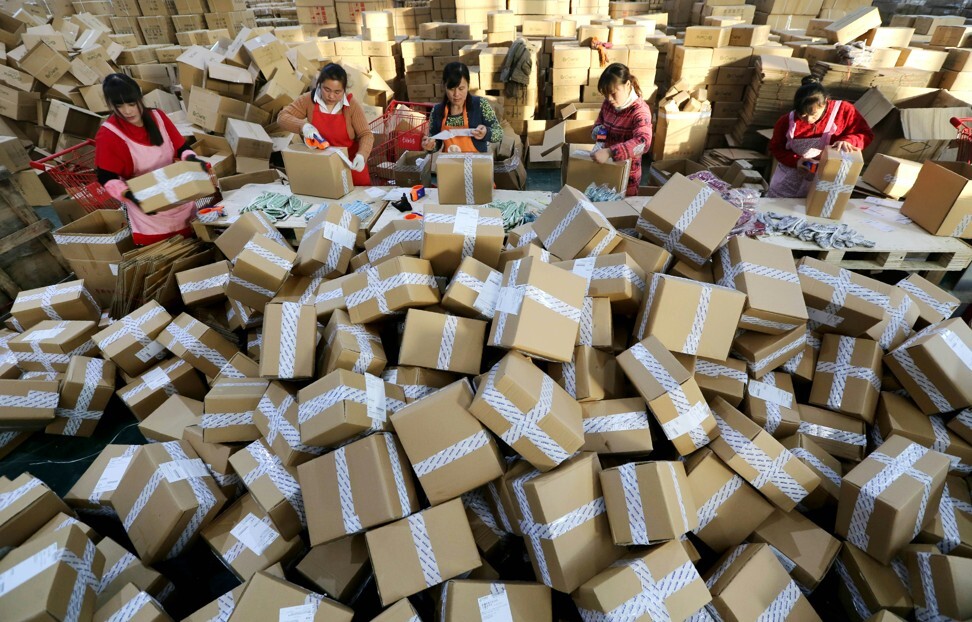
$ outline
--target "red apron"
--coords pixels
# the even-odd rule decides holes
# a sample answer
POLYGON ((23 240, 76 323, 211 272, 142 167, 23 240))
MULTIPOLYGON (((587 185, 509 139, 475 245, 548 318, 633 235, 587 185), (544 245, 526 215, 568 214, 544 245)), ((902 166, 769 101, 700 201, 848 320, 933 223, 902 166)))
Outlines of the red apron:
MULTIPOLYGON (((311 123, 321 134, 330 145, 336 147, 344 147, 348 149, 349 159, 354 160, 358 150, 357 141, 351 139, 348 133, 344 112, 328 113, 321 112, 320 106, 315 102, 311 102, 314 106, 311 123)), ((372 185, 367 165, 363 171, 351 171, 354 186, 367 187, 372 185)), ((351 95, 347 96, 350 105, 351 95)))
MULTIPOLYGON (((442 151, 446 153, 477 153, 478 151, 471 137, 462 136, 446 139, 443 143, 442 151)), ((464 104, 463 113, 463 124, 461 127, 445 125, 445 120, 442 129, 469 129, 468 115, 464 104)), ((448 105, 446 103, 444 113, 448 113, 448 105)), ((444 118, 447 120, 448 115, 444 118)))

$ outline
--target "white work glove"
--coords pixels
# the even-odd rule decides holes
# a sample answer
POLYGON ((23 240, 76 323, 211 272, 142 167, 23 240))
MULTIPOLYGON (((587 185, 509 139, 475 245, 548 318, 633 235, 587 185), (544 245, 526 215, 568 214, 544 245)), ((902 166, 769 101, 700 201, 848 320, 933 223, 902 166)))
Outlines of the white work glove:
POLYGON ((302 129, 302 134, 303 138, 308 139, 314 139, 320 142, 324 140, 315 126, 310 123, 305 123, 302 129))
POLYGON ((364 170, 366 163, 364 158, 361 154, 357 154, 353 160, 351 166, 351 170, 356 172, 360 172, 364 170))

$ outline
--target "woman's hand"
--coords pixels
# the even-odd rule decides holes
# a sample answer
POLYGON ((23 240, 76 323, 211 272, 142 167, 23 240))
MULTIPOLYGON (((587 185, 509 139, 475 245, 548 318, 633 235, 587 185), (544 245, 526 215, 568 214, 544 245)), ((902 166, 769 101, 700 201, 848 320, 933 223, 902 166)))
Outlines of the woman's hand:
POLYGON ((600 163, 607 163, 612 161, 610 149, 603 148, 597 150, 592 153, 592 158, 595 162, 600 163))
POLYGON ((849 153, 853 152, 860 151, 860 149, 851 143, 847 141, 838 141, 833 144, 833 146, 836 150, 843 153, 849 153))
POLYGON ((481 140, 485 138, 487 134, 487 127, 484 125, 480 125, 472 130, 472 136, 474 139, 481 140))
POLYGON ((364 170, 366 162, 362 154, 357 154, 352 162, 351 170, 356 172, 360 172, 364 170))
POLYGON ((425 137, 422 142, 422 148, 426 151, 430 152, 435 150, 436 146, 436 140, 430 137, 425 137))
POLYGON ((324 142, 324 140, 315 126, 309 123, 305 123, 302 129, 302 135, 304 139, 316 140, 318 142, 324 142))

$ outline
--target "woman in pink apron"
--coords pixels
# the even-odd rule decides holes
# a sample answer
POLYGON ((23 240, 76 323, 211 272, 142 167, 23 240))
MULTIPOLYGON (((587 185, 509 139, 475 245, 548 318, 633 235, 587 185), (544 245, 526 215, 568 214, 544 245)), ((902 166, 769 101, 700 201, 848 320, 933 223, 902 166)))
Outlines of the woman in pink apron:
POLYGON ((141 90, 137 83, 127 75, 117 73, 107 76, 103 83, 104 96, 113 113, 102 125, 95 137, 95 162, 98 180, 112 197, 120 201, 126 210, 135 245, 147 245, 178 235, 191 236, 190 223, 195 214, 195 202, 189 202, 177 207, 150 215, 143 212, 126 184, 126 180, 157 170, 180 159, 198 162, 208 172, 208 165, 197 158, 169 118, 161 110, 146 108, 143 103, 141 90))
POLYGON ((794 98, 794 110, 780 118, 776 123, 769 148, 778 163, 769 184, 768 197, 803 198, 808 194, 813 177, 812 168, 825 147, 832 146, 841 151, 857 151, 865 149, 873 138, 873 131, 851 103, 838 100, 831 100, 827 91, 815 77, 805 77, 794 98))

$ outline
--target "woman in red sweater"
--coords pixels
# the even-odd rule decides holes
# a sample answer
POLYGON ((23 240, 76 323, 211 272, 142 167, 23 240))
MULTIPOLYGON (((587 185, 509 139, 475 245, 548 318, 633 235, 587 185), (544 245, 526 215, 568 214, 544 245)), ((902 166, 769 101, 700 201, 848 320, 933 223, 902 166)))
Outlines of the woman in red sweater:
POLYGON ((650 109, 644 99, 637 79, 624 64, 614 63, 606 67, 599 80, 598 89, 605 98, 595 124, 593 135, 594 141, 603 142, 603 147, 594 151, 591 156, 596 162, 603 163, 613 161, 632 160, 625 193, 628 197, 637 195, 642 173, 642 157, 650 148, 652 137, 652 121, 650 109))
POLYGON ((775 197, 802 198, 807 196, 813 177, 811 170, 825 147, 832 146, 841 152, 860 151, 867 147, 873 138, 873 132, 851 102, 832 100, 824 86, 815 78, 807 76, 794 96, 794 110, 780 118, 775 125, 769 148, 778 163, 770 182, 768 196, 775 197))
POLYGON ((112 111, 97 133, 95 139, 95 162, 98 180, 112 197, 121 202, 128 216, 135 245, 147 245, 178 235, 190 236, 192 232, 189 223, 195 215, 195 201, 151 215, 144 213, 127 185, 126 180, 157 170, 180 159, 198 162, 204 171, 208 171, 208 165, 199 159, 163 111, 144 107, 140 86, 126 74, 115 73, 106 77, 103 83, 104 96, 112 111))

